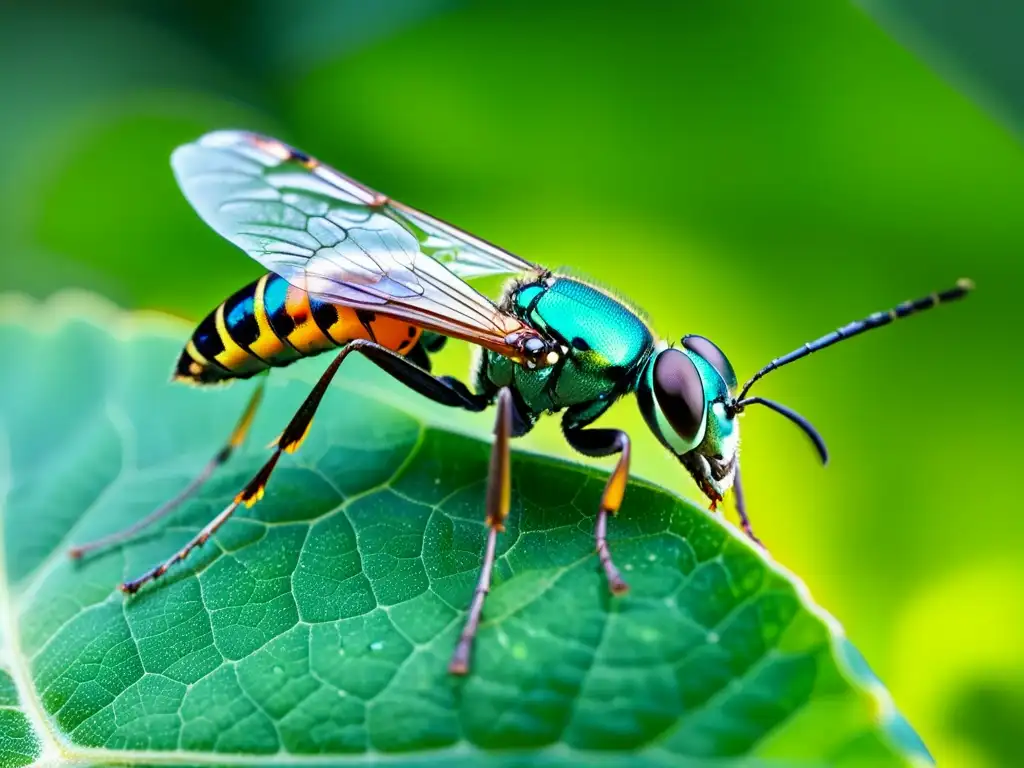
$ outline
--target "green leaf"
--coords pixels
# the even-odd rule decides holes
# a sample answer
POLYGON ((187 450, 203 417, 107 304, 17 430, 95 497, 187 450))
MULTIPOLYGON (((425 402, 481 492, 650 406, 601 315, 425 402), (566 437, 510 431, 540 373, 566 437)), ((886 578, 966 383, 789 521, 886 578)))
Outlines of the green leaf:
MULTIPOLYGON (((266 456, 264 449, 304 397, 319 363, 308 361, 273 378, 249 448, 217 474, 199 498, 129 545, 74 563, 66 558, 67 547, 126 526, 178 490, 220 446, 252 385, 205 391, 167 384, 168 372, 190 329, 166 318, 124 315, 90 298, 65 296, 42 305, 9 299, 0 313, 0 344, 9 354, 0 383, 0 603, 3 649, 0 671, 0 765, 169 762, 200 765, 362 764, 379 756, 396 765, 706 765, 748 766, 787 765, 869 766, 927 764, 927 752, 833 620, 812 602, 802 585, 718 518, 644 482, 631 483, 622 514, 610 524, 613 552, 634 589, 620 600, 607 595, 592 548, 593 516, 605 475, 592 469, 522 452, 514 455, 514 501, 469 678, 452 679, 445 668, 474 586, 484 540, 482 505, 489 450, 487 442, 440 425, 448 415, 393 385, 367 364, 346 364, 301 452, 284 459, 262 503, 238 513, 207 545, 157 584, 126 600, 115 585, 171 553, 227 502, 266 456)), ((486 430, 490 416, 473 417, 486 430)))

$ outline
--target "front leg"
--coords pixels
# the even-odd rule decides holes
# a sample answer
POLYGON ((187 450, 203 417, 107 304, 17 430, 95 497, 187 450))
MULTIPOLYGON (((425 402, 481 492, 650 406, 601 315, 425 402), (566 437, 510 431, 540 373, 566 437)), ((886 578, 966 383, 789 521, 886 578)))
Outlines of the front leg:
POLYGON ((766 549, 764 544, 755 534, 746 510, 745 498, 742 485, 739 463, 737 462, 733 484, 733 489, 738 516, 743 530, 751 540, 763 549, 766 549))
POLYGON ((628 435, 621 430, 593 428, 588 429, 567 425, 563 421, 563 431, 569 444, 582 454, 593 457, 600 457, 619 454, 619 459, 604 488, 595 524, 595 543, 598 556, 604 570, 610 591, 617 595, 627 593, 628 587, 614 563, 607 542, 607 525, 608 515, 617 513, 621 505, 629 475, 630 451, 630 441, 628 435))

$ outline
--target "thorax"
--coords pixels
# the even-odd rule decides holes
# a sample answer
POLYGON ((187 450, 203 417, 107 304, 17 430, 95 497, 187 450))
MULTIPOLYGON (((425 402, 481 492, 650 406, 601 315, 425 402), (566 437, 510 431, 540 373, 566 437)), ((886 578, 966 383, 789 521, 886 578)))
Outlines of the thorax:
POLYGON ((513 388, 533 415, 589 403, 609 402, 634 388, 642 365, 654 348, 653 335, 642 318, 619 299, 578 279, 555 275, 541 281, 511 286, 503 300, 503 306, 534 327, 559 341, 563 348, 563 357, 552 367, 532 370, 516 365, 495 353, 485 353, 477 370, 477 386, 483 391, 495 391, 504 385, 513 388))

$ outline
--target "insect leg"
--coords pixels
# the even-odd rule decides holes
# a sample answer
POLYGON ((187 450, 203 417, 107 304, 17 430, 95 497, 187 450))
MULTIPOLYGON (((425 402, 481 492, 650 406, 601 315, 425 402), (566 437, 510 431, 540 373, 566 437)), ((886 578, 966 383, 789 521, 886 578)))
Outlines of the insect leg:
POLYGON ((472 393, 464 383, 450 376, 436 377, 406 358, 382 346, 360 340, 351 344, 360 346, 358 351, 387 373, 414 391, 440 404, 476 412, 484 410, 490 405, 491 399, 486 396, 472 393))
POLYGON ((609 429, 564 427, 563 431, 567 440, 573 448, 587 456, 600 457, 618 454, 619 459, 604 488, 595 524, 595 543, 598 556, 604 570, 610 591, 614 594, 622 594, 628 591, 628 587, 614 563, 607 542, 607 522, 609 514, 616 515, 621 505, 629 475, 630 451, 630 439, 624 431, 609 429))
POLYGON ((96 540, 70 548, 68 553, 71 558, 78 559, 95 550, 108 547, 126 540, 168 515, 188 499, 197 493, 218 467, 227 462, 235 450, 242 445, 248 432, 262 399, 265 387, 265 379, 261 379, 234 429, 226 443, 191 482, 176 495, 145 517, 126 528, 96 540))
POLYGON ((479 624, 485 598, 490 588, 498 533, 504 530, 504 522, 509 512, 511 495, 510 444, 513 421, 513 403, 511 393, 506 387, 498 391, 497 403, 498 409, 494 429, 495 439, 491 454, 486 501, 486 521, 488 532, 484 557, 477 584, 464 626, 448 668, 450 674, 465 675, 469 669, 473 643, 479 624))
POLYGON ((265 487, 283 452, 295 452, 301 444, 309 430, 313 417, 329 384, 347 355, 356 348, 356 341, 341 350, 326 370, 275 443, 274 451, 270 458, 227 506, 192 539, 169 559, 137 578, 121 584, 121 590, 129 595, 137 592, 143 585, 164 575, 171 566, 183 560, 196 548, 203 545, 216 530, 227 521, 240 505, 252 506, 263 497, 265 487))
POLYGON ((759 538, 755 535, 746 510, 745 497, 743 491, 741 479, 739 463, 737 461, 733 485, 733 489, 735 496, 736 506, 742 529, 751 540, 763 548, 764 545, 759 538))
POLYGON ((196 548, 203 545, 209 538, 242 504, 251 507, 262 498, 269 479, 283 452, 294 453, 300 446, 309 430, 314 415, 329 385, 345 358, 352 352, 359 352, 409 387, 442 404, 461 407, 471 410, 481 410, 489 404, 485 397, 472 394, 464 384, 448 377, 435 378, 397 354, 371 341, 358 338, 345 346, 330 364, 276 442, 273 454, 230 504, 191 540, 168 560, 134 580, 123 583, 120 589, 129 594, 135 593, 146 583, 164 575, 171 566, 183 560, 196 548))

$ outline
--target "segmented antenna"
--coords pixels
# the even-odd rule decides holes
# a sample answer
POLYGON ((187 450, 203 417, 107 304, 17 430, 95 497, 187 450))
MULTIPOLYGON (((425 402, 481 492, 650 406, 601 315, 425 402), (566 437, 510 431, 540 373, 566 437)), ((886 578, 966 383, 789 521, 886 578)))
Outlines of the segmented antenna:
POLYGON ((850 323, 781 357, 774 359, 751 377, 744 385, 734 404, 742 408, 743 401, 753 384, 769 373, 815 352, 865 332, 888 324, 895 320, 929 309, 938 305, 963 298, 974 288, 973 282, 965 278, 959 280, 953 288, 912 301, 904 302, 886 312, 876 312, 861 320, 850 323))

